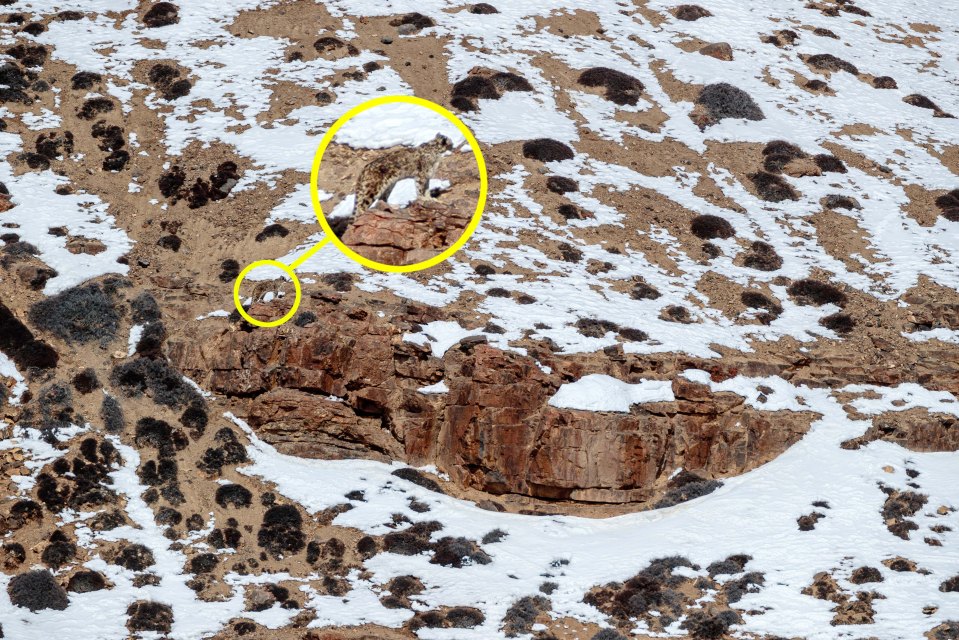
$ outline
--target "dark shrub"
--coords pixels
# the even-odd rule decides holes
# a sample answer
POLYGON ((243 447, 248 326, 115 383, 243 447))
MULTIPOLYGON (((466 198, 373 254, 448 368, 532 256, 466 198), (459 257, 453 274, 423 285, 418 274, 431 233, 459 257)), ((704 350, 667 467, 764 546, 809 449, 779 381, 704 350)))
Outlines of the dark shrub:
POLYGON ((937 111, 941 109, 931 100, 925 96, 920 94, 911 94, 903 98, 904 102, 912 106, 937 111))
POLYGON ((794 144, 784 140, 773 140, 765 145, 762 151, 763 156, 776 155, 783 155, 792 158, 803 158, 808 156, 801 148, 794 144))
POLYGON ((2 560, 1 566, 5 569, 12 569, 23 563, 26 559, 26 552, 24 548, 20 543, 12 542, 4 543, 0 549, 0 560, 2 560))
POLYGON ((159 322, 152 322, 143 326, 140 338, 135 346, 135 352, 137 356, 152 358, 158 358, 162 356, 162 348, 167 336, 165 328, 163 324, 159 322))
POLYGON ((29 609, 34 612, 47 609, 64 610, 70 604, 66 593, 48 570, 35 570, 12 577, 7 587, 8 595, 12 604, 29 609))
POLYGON ((359 554, 364 558, 370 558, 378 552, 378 546, 376 540, 369 536, 365 536, 358 540, 356 547, 359 554))
POLYGON ((232 282, 239 276, 240 268, 238 261, 231 259, 226 259, 221 264, 221 272, 217 278, 222 282, 227 283, 232 282))
POLYGON ((403 555, 417 555, 432 548, 431 535, 436 532, 442 530, 443 525, 435 520, 415 523, 403 531, 387 533, 383 538, 383 546, 385 551, 403 555))
POLYGON ((856 322, 850 315, 842 313, 835 313, 820 319, 819 324, 839 334, 846 334, 851 332, 856 326, 856 322))
POLYGON ((175 407, 183 406, 195 401, 202 401, 201 397, 195 389, 184 381, 182 375, 171 367, 166 361, 139 358, 132 361, 118 365, 112 370, 111 381, 126 397, 136 397, 148 391, 152 393, 152 398, 155 403, 166 406, 175 407))
POLYGON ((169 87, 180 75, 180 71, 173 66, 162 63, 158 63, 151 68, 148 74, 149 81, 155 86, 162 89, 169 87))
POLYGON ((620 337, 627 341, 638 342, 646 341, 649 337, 645 331, 633 328, 620 328, 618 333, 620 337))
POLYGON ((609 332, 616 332, 620 329, 618 325, 610 321, 590 318, 580 318, 574 325, 581 334, 587 337, 598 338, 602 338, 609 332))
POLYGON ((422 487, 434 492, 443 494, 444 492, 441 486, 435 481, 416 469, 411 467, 405 467, 395 470, 390 474, 422 487))
POLYGON ((194 556, 190 560, 190 572, 196 574, 211 573, 219 563, 216 555, 211 553, 205 553, 194 556))
POLYGON ((864 566, 856 569, 851 573, 850 581, 854 584, 860 584, 876 582, 883 582, 884 578, 879 570, 873 567, 864 566))
POLYGON ((6 53, 20 61, 26 67, 39 67, 43 66, 47 59, 48 53, 46 48, 41 45, 31 45, 19 44, 6 50, 6 53))
POLYGON ((123 412, 119 403, 113 396, 105 395, 101 405, 100 415, 104 428, 108 433, 117 434, 123 431, 125 424, 123 412))
POLYGON ((182 240, 177 235, 169 234, 160 237, 157 242, 157 246, 174 252, 178 252, 182 245, 182 240))
POLYGON ((817 154, 814 158, 816 165, 824 172, 847 173, 847 169, 843 162, 838 158, 830 154, 817 154))
POLYGON ((711 578, 721 574, 737 574, 743 571, 745 566, 752 558, 749 555, 739 554, 738 555, 728 556, 725 560, 713 562, 706 568, 711 578))
POLYGON ((75 73, 71 78, 71 85, 73 90, 81 90, 90 89, 102 80, 102 77, 99 73, 83 71, 75 73))
POLYGON ((298 314, 294 320, 294 324, 299 327, 303 327, 307 326, 312 323, 316 322, 317 318, 316 314, 311 311, 303 311, 298 314))
POLYGON ((693 473, 684 470, 674 476, 667 485, 668 489, 662 498, 655 503, 654 508, 661 508, 670 507, 711 493, 722 486, 722 482, 715 480, 707 480, 693 473))
POLYGON ((41 559, 44 564, 53 569, 57 569, 75 559, 77 548, 74 544, 65 540, 58 540, 47 545, 41 555, 41 559))
POLYGON ((192 88, 191 82, 187 79, 181 79, 174 82, 164 91, 163 96, 164 100, 172 101, 189 94, 192 88))
POLYGON ((487 3, 476 3, 478 4, 471 5, 468 10, 470 13, 477 14, 492 14, 499 13, 497 9, 493 6, 487 3))
POLYGON ((188 208, 195 209, 202 207, 209 203, 211 189, 209 183, 201 178, 198 177, 187 193, 188 208))
POLYGON ((591 216, 578 206, 566 203, 559 206, 557 211, 561 216, 567 220, 578 219, 585 219, 591 216))
POLYGON ((128 620, 127 627, 131 632, 144 631, 152 631, 165 634, 170 632, 174 618, 172 609, 169 605, 150 601, 139 600, 129 605, 127 609, 128 620))
POLYGON ((146 27, 153 28, 168 26, 179 22, 178 10, 177 6, 169 2, 158 2, 150 7, 150 8, 143 17, 143 21, 146 27))
POLYGON ((227 197, 241 177, 236 163, 231 161, 225 161, 218 165, 215 172, 210 177, 211 188, 209 194, 211 200, 220 200, 227 197))
POLYGON ((831 209, 844 209, 848 210, 861 209, 861 206, 855 198, 836 194, 830 194, 824 198, 824 207, 831 209))
POLYGON ((629 640, 627 638, 611 628, 603 628, 592 637, 591 640, 629 640))
POLYGON ((103 171, 111 171, 115 172, 122 171, 128 163, 130 157, 128 152, 122 149, 119 149, 112 152, 103 160, 102 167, 103 171))
POLYGON ((177 195, 184 185, 186 178, 184 171, 178 166, 174 165, 171 169, 162 175, 158 180, 158 187, 162 195, 167 198, 171 198, 177 195))
POLYGON ((24 370, 34 367, 46 369, 56 367, 58 360, 58 354, 52 347, 36 339, 31 331, 0 301, 0 351, 8 355, 20 370, 24 370))
POLYGON ((936 198, 935 203, 938 208, 945 210, 959 207, 959 189, 956 189, 936 198))
POLYGON ((750 290, 742 292, 741 297, 742 303, 749 308, 764 309, 777 316, 782 312, 782 307, 776 302, 759 291, 750 290))
POLYGON ((757 191, 758 195, 764 200, 771 202, 780 202, 786 200, 798 200, 799 197, 795 190, 780 176, 765 171, 761 171, 748 175, 757 191))
POLYGON ((674 14, 677 19, 685 21, 695 21, 701 18, 714 15, 701 6, 692 4, 684 4, 677 6, 674 10, 674 14))
POLYGON ((82 394, 88 394, 97 389, 101 386, 95 372, 92 368, 87 368, 76 374, 72 380, 72 384, 77 391, 82 394))
POLYGON ((826 304, 834 304, 842 307, 846 300, 846 296, 841 290, 830 284, 810 279, 803 279, 792 283, 787 289, 788 294, 798 299, 797 304, 820 306, 826 304))
POLYGON ((744 264, 746 267, 764 271, 775 271, 782 267, 782 259, 776 252, 773 246, 763 241, 754 241, 751 246, 749 251, 744 255, 744 264))
POLYGON ((180 418, 180 423, 189 430, 195 439, 201 436, 205 431, 209 419, 208 414, 202 401, 193 401, 184 411, 180 418))
POLYGON ((36 140, 35 147, 38 154, 50 160, 58 159, 73 152, 74 146, 74 141, 72 132, 67 131, 63 135, 59 135, 52 133, 39 135, 36 140))
POLYGON ((514 637, 531 633, 538 616, 550 610, 551 606, 550 600, 542 596, 526 596, 514 602, 507 611, 502 621, 502 630, 507 637, 514 637))
POLYGON ((575 192, 579 191, 579 185, 575 180, 560 176, 550 176, 547 180, 546 185, 547 189, 553 193, 562 194, 569 192, 575 192))
POLYGON ((231 429, 225 427, 219 430, 214 438, 221 446, 207 449, 202 458, 198 463, 198 467, 202 470, 212 474, 218 474, 224 465, 237 464, 248 460, 245 447, 240 443, 231 429))
POLYGON ((825 81, 818 79, 812 79, 807 81, 804 85, 805 88, 811 91, 824 92, 831 91, 829 86, 825 81))
POLYGON ((644 89, 644 85, 637 79, 625 73, 605 67, 595 67, 582 72, 577 80, 580 84, 590 87, 602 86, 606 89, 605 96, 608 100, 620 105, 636 105, 639 97, 644 89))
POLYGON ((244 507, 249 507, 252 503, 252 493, 243 486, 235 484, 219 486, 214 497, 217 504, 224 508, 230 506, 239 508, 244 507))
POLYGON ((435 26, 435 22, 429 17, 417 12, 411 12, 390 21, 389 25, 397 27, 404 25, 410 25, 418 30, 435 26))
POLYGON ((533 86, 526 79, 519 75, 511 72, 496 72, 490 78, 493 83, 499 91, 533 91, 533 86))
POLYGON ((491 544, 499 542, 506 538, 509 535, 504 531, 497 528, 485 534, 481 540, 483 544, 491 544))
POLYGON ((477 608, 460 606, 450 608, 446 611, 445 618, 447 625, 452 628, 472 628, 485 622, 485 615, 477 608))
POLYGON ((489 564, 491 560, 490 556, 473 541, 462 537, 445 537, 437 541, 434 548, 435 552, 429 563, 458 568, 472 564, 489 564))
POLYGON ((834 39, 839 39, 839 37, 836 33, 829 29, 821 27, 813 29, 814 34, 821 37, 826 37, 834 39))
POLYGON ((352 288, 354 277, 352 274, 343 272, 324 274, 321 278, 322 282, 330 286, 335 290, 339 292, 346 292, 351 290, 352 288))
POLYGON ((896 80, 889 76, 879 76, 872 79, 873 86, 878 89, 897 89, 898 87, 896 80))
POLYGON ((151 550, 142 544, 134 543, 128 543, 122 548, 112 560, 113 564, 120 566, 131 571, 138 572, 156 564, 151 550))
MULTIPOLYGON (((460 111, 467 112, 477 111, 478 107, 474 100, 460 96, 452 98, 450 103, 452 107, 460 111)), ((342 235, 342 233, 337 231, 338 235, 342 235)), ((334 227, 334 231, 336 231, 336 227, 334 227)))
POLYGON ((728 221, 721 217, 709 214, 698 215, 691 221, 691 232, 698 237, 702 239, 713 239, 717 238, 726 239, 733 237, 735 235, 735 231, 733 227, 728 221))
POLYGON ((635 283, 630 293, 631 298, 638 300, 651 299, 651 300, 658 299, 661 295, 659 291, 654 287, 643 281, 635 283))
POLYGON ((39 301, 32 306, 29 313, 30 320, 34 325, 55 335, 68 343, 87 343, 97 339, 104 343, 112 341, 119 327, 119 313, 115 305, 113 296, 109 295, 100 284, 94 283, 75 287, 39 301))
POLYGON ((290 232, 283 225, 276 223, 267 226, 256 235, 255 240, 257 242, 262 242, 268 239, 276 237, 282 238, 287 236, 290 232))
POLYGON ((263 523, 258 532, 258 545, 264 548, 277 559, 287 554, 295 554, 301 551, 305 545, 305 537, 301 530, 302 519, 296 508, 291 505, 276 505, 268 509, 264 515, 263 523))
POLYGON ((563 260, 567 262, 579 262, 583 257, 583 252, 577 248, 567 243, 560 243, 557 247, 563 260))
POLYGON ((104 151, 114 151, 120 149, 125 146, 124 132, 119 126, 113 125, 107 125, 103 119, 94 124, 91 130, 91 135, 99 140, 98 147, 104 151))
POLYGON ((115 105, 110 99, 103 97, 96 97, 88 99, 84 102, 77 114, 82 119, 91 120, 98 115, 110 112, 115 109, 115 105))
POLYGON ((745 91, 727 83, 716 83, 704 86, 696 101, 706 108, 712 118, 717 121, 727 118, 744 119, 756 121, 764 119, 764 115, 761 109, 745 91))
POLYGON ((182 522, 182 514, 178 511, 169 507, 161 507, 156 513, 154 518, 156 523, 163 526, 175 526, 182 522))
POLYGON ((452 94, 453 98, 471 98, 498 99, 500 95, 493 81, 489 78, 477 75, 470 75, 454 84, 452 90, 452 94))
POLYGON ((679 626, 689 632, 694 640, 718 640, 724 637, 731 626, 741 621, 740 615, 731 609, 712 614, 704 611, 695 611, 679 626))
MULTIPOLYGON (((141 447, 149 446, 160 450, 172 448, 182 448, 176 446, 178 440, 171 425, 165 421, 150 417, 145 417, 138 420, 135 431, 135 443, 141 447)), ((183 438, 179 438, 181 445, 183 438)))
POLYGON ((953 577, 948 579, 941 583, 938 591, 945 592, 959 592, 959 574, 953 577))
POLYGON ((15 502, 11 508, 7 521, 7 525, 12 525, 11 528, 17 528, 21 527, 28 522, 42 519, 42 510, 39 504, 32 500, 28 499, 20 499, 15 502))
POLYGON ((763 166, 764 170, 771 173, 781 173, 790 162, 795 159, 795 156, 784 154, 770 154, 765 156, 763 166))
POLYGON ((546 138, 540 138, 525 142, 522 148, 523 156, 543 162, 561 161, 571 159, 575 156, 574 151, 567 145, 557 140, 546 138))
POLYGON ((106 588, 106 582, 104 577, 98 572, 91 570, 82 570, 74 574, 68 581, 67 590, 71 592, 80 593, 86 593, 101 590, 106 588))
POLYGON ((347 46, 345 45, 347 44, 338 38, 331 36, 325 36, 316 40, 313 44, 315 50, 320 53, 328 53, 347 46))
POLYGON ((812 67, 818 70, 833 72, 845 71, 854 75, 858 75, 859 71, 854 65, 831 54, 817 54, 806 57, 805 62, 812 67))
POLYGON ((689 324, 695 321, 689 311, 686 307, 679 305, 670 305, 662 309, 660 317, 667 321, 689 324))

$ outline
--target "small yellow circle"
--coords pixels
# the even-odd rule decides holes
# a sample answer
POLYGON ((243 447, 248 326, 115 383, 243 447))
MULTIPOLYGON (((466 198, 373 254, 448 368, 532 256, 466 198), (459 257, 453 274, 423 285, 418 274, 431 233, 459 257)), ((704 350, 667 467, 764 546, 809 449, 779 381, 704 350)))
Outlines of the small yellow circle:
POLYGON ((241 271, 234 283, 233 294, 235 305, 241 316, 249 323, 261 327, 274 327, 284 324, 295 314, 301 301, 302 292, 300 283, 292 267, 276 260, 259 260, 251 263, 241 271), (240 300, 240 287, 246 275, 254 269, 263 266, 270 266, 280 269, 291 278, 295 291, 294 301, 290 310, 281 318, 270 321, 261 321, 250 316, 243 307, 240 300))
POLYGON ((363 266, 381 271, 396 273, 404 273, 417 271, 431 267, 442 262, 451 256, 466 243, 479 224, 484 209, 488 191, 488 179, 485 161, 478 142, 473 134, 458 117, 443 107, 428 100, 412 96, 397 95, 374 98, 349 110, 335 122, 322 138, 314 158, 311 175, 310 189, 317 220, 329 239, 346 255, 363 266), (318 193, 318 176, 322 157, 337 132, 348 120, 361 113, 375 107, 392 103, 406 103, 421 106, 441 115, 452 123, 464 136, 474 154, 480 177, 480 191, 475 211, 463 234, 449 247, 441 253, 429 259, 409 265, 392 265, 373 261, 353 251, 334 233, 323 212, 318 193))

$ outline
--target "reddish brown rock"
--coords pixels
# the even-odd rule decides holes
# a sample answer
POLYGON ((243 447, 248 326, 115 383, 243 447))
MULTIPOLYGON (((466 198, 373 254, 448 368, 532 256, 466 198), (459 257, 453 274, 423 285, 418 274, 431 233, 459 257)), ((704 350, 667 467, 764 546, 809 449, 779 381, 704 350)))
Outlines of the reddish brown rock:
POLYGON ((402 209, 393 209, 384 205, 358 214, 356 218, 347 228, 342 237, 343 242, 355 252, 376 262, 393 265, 407 265, 424 261, 437 255, 452 245, 462 234, 468 224, 473 212, 467 202, 460 206, 450 206, 428 201, 423 203, 417 202, 402 209))
MULTIPOLYGON (((314 306, 319 319, 304 329, 291 324, 275 329, 246 332, 200 325, 205 335, 172 345, 170 357, 186 374, 217 393, 231 397, 237 409, 264 439, 288 454, 328 458, 355 457, 404 460, 412 464, 435 464, 459 485, 494 493, 549 499, 618 503, 650 499, 663 489, 670 473, 680 467, 711 477, 742 473, 778 455, 805 432, 812 414, 772 414, 747 407, 740 396, 729 393, 714 394, 706 387, 674 376, 690 362, 639 362, 635 356, 597 359, 563 359, 545 351, 539 354, 552 372, 547 375, 534 358, 466 339, 436 359, 427 348, 401 340, 406 328, 339 301, 314 306), (599 371, 627 380, 673 376, 676 401, 634 405, 628 414, 557 409, 547 403, 562 383, 599 371), (425 396, 416 389, 443 379, 450 392, 425 396)), ((436 310, 411 307, 405 319, 435 319, 436 310)))

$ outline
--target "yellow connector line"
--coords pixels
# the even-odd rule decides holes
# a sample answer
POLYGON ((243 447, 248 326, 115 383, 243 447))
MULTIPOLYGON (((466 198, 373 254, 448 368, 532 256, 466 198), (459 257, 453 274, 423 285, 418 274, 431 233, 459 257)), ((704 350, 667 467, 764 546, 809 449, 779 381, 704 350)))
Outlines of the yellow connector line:
POLYGON ((306 251, 298 258, 289 265, 294 269, 298 267, 306 261, 310 257, 318 251, 330 241, 329 235, 318 242, 312 247, 306 251))

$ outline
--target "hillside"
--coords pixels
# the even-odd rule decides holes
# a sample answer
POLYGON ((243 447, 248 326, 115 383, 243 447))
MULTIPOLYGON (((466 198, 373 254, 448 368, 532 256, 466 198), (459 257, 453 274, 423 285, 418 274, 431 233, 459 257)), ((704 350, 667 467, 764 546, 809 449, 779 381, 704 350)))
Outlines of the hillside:
MULTIPOLYGON (((0 638, 351 640, 533 638, 537 640, 959 638, 959 132, 959 18, 935 2, 698 0, 698 4, 624 0, 457 3, 446 0, 0 1, 0 559, 0 638), (418 96, 453 112, 477 139, 489 178, 482 218, 463 248, 436 266, 406 274, 373 270, 350 259, 319 225, 309 187, 318 144, 346 111, 383 96, 418 96), (254 327, 235 309, 233 283, 247 264, 274 259, 295 270, 303 295, 290 323, 254 327)), ((365 255, 405 264, 438 254, 468 222, 482 172, 454 124, 395 110, 346 125, 325 151, 317 198, 337 234, 365 255), (409 184, 348 222, 361 169, 385 151, 425 144, 439 133, 455 145, 430 176, 428 202, 409 184)), ((244 313, 266 322, 290 311, 294 288, 279 270, 260 268, 240 283, 244 313)))

